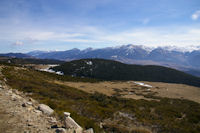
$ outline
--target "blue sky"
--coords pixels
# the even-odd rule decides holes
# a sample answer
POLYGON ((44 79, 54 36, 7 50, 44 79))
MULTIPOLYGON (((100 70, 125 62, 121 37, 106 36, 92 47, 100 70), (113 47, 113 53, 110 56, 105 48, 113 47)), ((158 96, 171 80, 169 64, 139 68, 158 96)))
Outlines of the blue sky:
POLYGON ((196 46, 200 46, 200 0, 0 0, 0 53, 11 52, 25 52, 35 50, 65 50, 73 48, 83 49, 89 47, 97 48, 106 47, 129 44, 152 46, 161 46, 172 45, 186 47, 191 45, 196 46))

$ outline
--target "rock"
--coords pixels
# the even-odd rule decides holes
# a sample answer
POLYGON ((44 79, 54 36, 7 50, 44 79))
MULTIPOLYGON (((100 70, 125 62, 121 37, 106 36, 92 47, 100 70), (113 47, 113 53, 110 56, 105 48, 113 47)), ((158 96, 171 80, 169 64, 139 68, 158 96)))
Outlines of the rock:
POLYGON ((88 128, 90 129, 85 130, 83 133, 94 133, 93 128, 88 128))
POLYGON ((14 89, 13 88, 13 92, 18 95, 21 93, 17 90, 15 89, 14 89))
POLYGON ((52 123, 56 124, 57 122, 56 118, 52 117, 49 117, 48 120, 51 124, 52 123))
POLYGON ((99 125, 101 129, 102 127, 103 129, 103 123, 101 121, 99 125))
POLYGON ((65 112, 64 116, 65 114, 65 121, 64 122, 65 128, 69 129, 73 129, 76 133, 82 133, 83 130, 82 127, 81 127, 68 115, 71 113, 67 113, 65 112))
POLYGON ((54 110, 52 109, 48 106, 44 104, 40 104, 38 107, 38 109, 44 113, 44 114, 51 115, 53 114, 54 110))
POLYGON ((64 116, 66 117, 70 116, 70 113, 68 112, 64 112, 64 116))
POLYGON ((43 113, 39 110, 34 110, 35 113, 39 114, 43 113))
POLYGON ((66 133, 66 130, 63 128, 58 128, 57 130, 56 128, 56 133, 66 133))
POLYGON ((29 111, 31 111, 35 109, 31 106, 26 109, 29 111))
POLYGON ((28 102, 25 104, 32 106, 32 102, 28 102))
POLYGON ((33 124, 32 123, 28 123, 28 126, 33 126, 33 124))
POLYGON ((27 107, 26 103, 24 103, 23 102, 22 107, 27 107))
POLYGON ((11 98, 14 102, 15 101, 18 99, 22 99, 21 98, 19 95, 13 94, 12 93, 11 98))
POLYGON ((7 82, 6 78, 2 79, 6 82, 7 82))

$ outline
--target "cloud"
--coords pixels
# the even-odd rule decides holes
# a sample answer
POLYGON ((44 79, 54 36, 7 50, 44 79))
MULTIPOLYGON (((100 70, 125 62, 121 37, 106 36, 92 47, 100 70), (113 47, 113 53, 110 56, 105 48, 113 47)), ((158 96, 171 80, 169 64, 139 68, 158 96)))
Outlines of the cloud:
POLYGON ((170 45, 183 46, 196 45, 200 45, 200 37, 199 39, 200 33, 200 28, 184 27, 180 28, 176 27, 176 31, 173 31, 174 28, 173 27, 169 28, 165 27, 167 28, 142 28, 134 29, 115 34, 109 34, 102 36, 99 38, 98 39, 104 42, 111 43, 118 45, 123 44, 131 44, 151 46, 165 46, 170 45))
POLYGON ((21 41, 17 41, 12 44, 18 46, 24 45, 25 44, 21 41))
POLYGON ((193 13, 191 17, 193 20, 197 20, 200 16, 200 10, 196 11, 194 14, 193 13))
POLYGON ((74 31, 78 31, 77 33, 57 31, 44 31, 46 30, 41 31, 31 30, 27 32, 28 31, 22 31, 17 34, 11 34, 14 35, 18 35, 10 37, 15 40, 18 40, 13 44, 19 46, 26 44, 27 45, 38 43, 39 44, 45 44, 48 42, 57 42, 57 45, 61 44, 66 42, 66 44, 75 43, 82 45, 83 44, 93 45, 98 44, 107 44, 108 46, 112 46, 126 44, 131 44, 151 46, 163 46, 172 45, 181 46, 196 45, 200 45, 200 27, 197 26, 193 27, 185 27, 187 26, 181 27, 167 27, 135 28, 123 31, 114 32, 102 28, 92 27, 83 26, 82 28, 78 28, 79 30, 74 29, 74 31), (174 31, 174 28, 176 28, 176 31, 174 31))

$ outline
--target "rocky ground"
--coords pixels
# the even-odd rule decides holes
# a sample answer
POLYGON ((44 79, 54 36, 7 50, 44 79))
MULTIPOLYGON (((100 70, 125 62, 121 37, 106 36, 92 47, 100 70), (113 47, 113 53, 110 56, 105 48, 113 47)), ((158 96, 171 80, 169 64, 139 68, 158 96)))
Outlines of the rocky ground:
POLYGON ((39 103, 35 100, 29 97, 24 93, 17 90, 11 88, 7 85, 6 84, 6 80, 3 76, 1 72, 2 66, 0 66, 0 133, 75 133, 73 132, 80 133, 93 133, 93 129, 91 128, 83 131, 83 129, 70 117, 70 113, 66 112, 63 114, 67 114, 67 115, 64 122, 62 122, 54 117, 54 110, 52 110, 49 106, 39 103), (70 126, 70 128, 66 127, 70 126), (77 126, 78 128, 75 127, 77 126))
POLYGON ((44 114, 39 110, 37 109, 38 107, 38 103, 32 99, 25 96, 23 93, 16 90, 12 90, 10 89, 6 86, 1 83, 0 88, 0 132, 3 133, 50 133, 55 132, 55 129, 51 128, 55 121, 56 122, 55 118, 48 116, 44 114))

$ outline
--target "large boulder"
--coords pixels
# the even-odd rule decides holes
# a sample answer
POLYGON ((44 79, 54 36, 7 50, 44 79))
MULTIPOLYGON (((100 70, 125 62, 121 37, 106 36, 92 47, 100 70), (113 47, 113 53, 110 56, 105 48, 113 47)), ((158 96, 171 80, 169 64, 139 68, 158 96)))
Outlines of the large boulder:
POLYGON ((38 109, 44 113, 44 114, 51 115, 53 114, 54 110, 52 109, 48 106, 44 104, 40 104, 38 107, 38 109))

